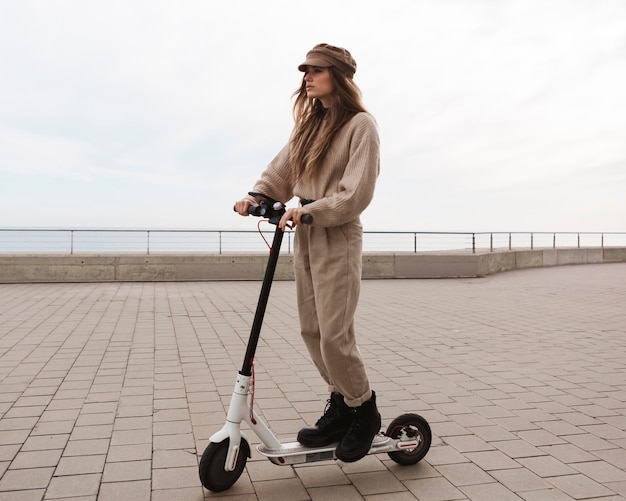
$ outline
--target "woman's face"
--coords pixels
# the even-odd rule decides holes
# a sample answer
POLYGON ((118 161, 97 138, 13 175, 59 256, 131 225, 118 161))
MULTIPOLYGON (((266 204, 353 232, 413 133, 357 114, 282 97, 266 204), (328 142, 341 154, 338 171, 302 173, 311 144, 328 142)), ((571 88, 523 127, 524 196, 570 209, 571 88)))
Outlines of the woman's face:
POLYGON ((319 99, 324 107, 329 107, 331 103, 330 97, 334 91, 334 87, 329 68, 313 66, 307 66, 305 71, 304 80, 306 84, 306 89, 307 97, 319 99))

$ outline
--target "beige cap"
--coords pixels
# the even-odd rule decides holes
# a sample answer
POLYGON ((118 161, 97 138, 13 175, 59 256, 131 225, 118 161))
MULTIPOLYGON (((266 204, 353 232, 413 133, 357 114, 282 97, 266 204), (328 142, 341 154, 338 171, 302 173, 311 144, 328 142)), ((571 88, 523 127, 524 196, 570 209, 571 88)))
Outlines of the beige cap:
POLYGON ((307 66, 329 67, 332 66, 343 72, 347 77, 352 78, 356 71, 356 62, 348 50, 327 44, 318 44, 307 53, 306 60, 297 68, 301 71, 305 71, 307 66))

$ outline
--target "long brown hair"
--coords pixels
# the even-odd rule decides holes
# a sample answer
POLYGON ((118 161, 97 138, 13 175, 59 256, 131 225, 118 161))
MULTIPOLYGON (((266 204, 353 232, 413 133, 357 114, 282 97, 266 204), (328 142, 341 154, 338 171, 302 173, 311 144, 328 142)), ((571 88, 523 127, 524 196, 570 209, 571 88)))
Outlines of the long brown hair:
POLYGON ((325 109, 320 100, 313 98, 308 98, 306 92, 306 82, 303 78, 300 88, 293 93, 295 100, 293 110, 295 125, 291 140, 290 162, 295 180, 311 180, 329 148, 335 134, 357 113, 366 111, 361 101, 361 91, 352 79, 348 77, 331 65, 329 69, 333 86, 332 103, 329 109, 325 109))

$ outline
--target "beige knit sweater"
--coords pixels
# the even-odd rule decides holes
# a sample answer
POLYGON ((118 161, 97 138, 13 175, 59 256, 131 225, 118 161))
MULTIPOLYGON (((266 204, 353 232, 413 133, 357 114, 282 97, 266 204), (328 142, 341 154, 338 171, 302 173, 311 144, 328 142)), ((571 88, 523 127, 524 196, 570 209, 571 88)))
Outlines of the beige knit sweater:
POLYGON ((306 210, 313 216, 313 224, 317 226, 337 226, 356 219, 371 202, 380 166, 378 129, 374 118, 365 111, 357 114, 336 134, 319 170, 312 181, 305 183, 297 182, 293 187, 290 182, 288 159, 289 143, 284 147, 268 166, 255 185, 253 191, 286 203, 295 196, 316 201, 306 206, 306 210))

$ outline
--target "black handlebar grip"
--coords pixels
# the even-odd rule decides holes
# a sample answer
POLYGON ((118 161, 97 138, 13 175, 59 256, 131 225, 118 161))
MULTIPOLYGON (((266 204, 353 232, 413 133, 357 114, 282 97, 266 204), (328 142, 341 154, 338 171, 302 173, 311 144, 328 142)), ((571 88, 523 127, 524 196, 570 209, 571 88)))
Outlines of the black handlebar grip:
MULTIPOLYGON (((250 205, 247 210, 248 214, 256 216, 261 216, 265 215, 266 210, 265 207, 258 205, 250 205)), ((237 211, 235 206, 233 206, 233 211, 237 211)))
POLYGON ((250 205, 248 208, 248 214, 256 216, 264 216, 266 212, 266 208, 264 206, 258 205, 250 205))
POLYGON ((313 223, 313 219, 312 215, 308 214, 303 214, 300 219, 301 223, 304 224, 311 224, 313 223))

